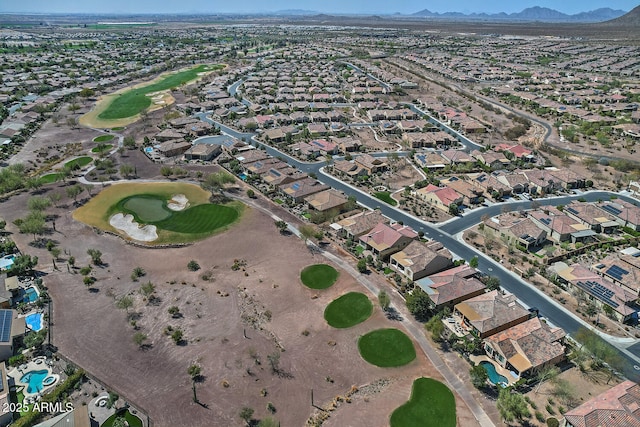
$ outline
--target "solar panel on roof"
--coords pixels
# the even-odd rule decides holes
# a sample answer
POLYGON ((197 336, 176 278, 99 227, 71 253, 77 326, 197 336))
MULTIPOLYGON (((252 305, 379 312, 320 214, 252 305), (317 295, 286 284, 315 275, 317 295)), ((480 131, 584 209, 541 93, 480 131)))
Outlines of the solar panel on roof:
POLYGON ((548 225, 551 223, 551 218, 547 217, 543 218, 540 219, 540 220, 543 224, 548 225))
POLYGON ((583 282, 578 280, 577 286, 614 308, 618 307, 620 305, 612 299, 615 296, 614 292, 608 289, 599 283, 591 281, 583 282))
POLYGON ((488 178, 484 175, 482 175, 478 177, 477 180, 479 182, 483 182, 488 178))
POLYGON ((11 337, 12 314, 12 310, 2 310, 0 313, 0 342, 9 342, 11 337))
POLYGON ((613 265, 609 267, 605 273, 606 274, 618 280, 622 280, 622 276, 630 273, 626 270, 616 265, 613 265))
POLYGON ((295 190, 299 190, 300 186, 300 184, 299 183, 295 183, 292 185, 292 189, 295 190))
POLYGON ((577 215, 578 213, 578 211, 572 207, 566 207, 566 210, 571 213, 577 215))
POLYGON ((614 206, 613 206, 610 204, 605 204, 603 207, 602 205, 602 209, 609 213, 616 216, 621 214, 622 211, 614 206))

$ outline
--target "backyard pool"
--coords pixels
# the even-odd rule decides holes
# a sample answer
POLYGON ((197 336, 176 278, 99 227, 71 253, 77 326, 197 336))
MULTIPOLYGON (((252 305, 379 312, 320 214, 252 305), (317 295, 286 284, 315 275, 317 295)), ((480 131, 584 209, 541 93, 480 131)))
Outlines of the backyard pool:
POLYGON ((22 302, 27 303, 35 302, 38 299, 39 295, 36 289, 32 286, 27 288, 22 291, 22 302))
POLYGON ((244 181, 247 179, 247 174, 243 172, 244 173, 239 174, 240 179, 244 181))
POLYGON ((28 327, 33 331, 38 331, 42 329, 42 314, 40 313, 33 313, 26 316, 25 321, 28 327))
POLYGON ((7 270, 11 268, 14 263, 15 257, 14 255, 7 255, 0 258, 0 271, 3 270, 7 270))
POLYGON ((49 375, 49 370, 38 370, 36 371, 31 371, 27 373, 20 378, 20 382, 27 385, 26 389, 27 393, 34 394, 39 392, 43 390, 44 386, 43 382, 49 375))
POLYGON ((481 361, 479 364, 485 369, 492 384, 503 386, 504 387, 508 385, 508 381, 506 377, 497 373, 495 366, 491 362, 485 361, 481 361))

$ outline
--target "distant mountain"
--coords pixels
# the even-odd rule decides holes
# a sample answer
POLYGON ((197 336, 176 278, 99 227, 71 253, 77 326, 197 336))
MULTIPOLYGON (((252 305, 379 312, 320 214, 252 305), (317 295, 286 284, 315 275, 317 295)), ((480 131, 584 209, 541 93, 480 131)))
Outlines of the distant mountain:
POLYGON ((601 8, 596 10, 570 15, 548 8, 535 6, 537 7, 526 8, 522 12, 507 14, 503 12, 494 14, 479 13, 465 14, 457 12, 450 12, 442 13, 432 12, 427 9, 417 12, 411 15, 417 17, 424 17, 444 19, 459 19, 513 21, 565 22, 603 22, 623 16, 626 11, 607 8, 601 8))
POLYGON ((316 11, 305 10, 299 9, 288 9, 284 10, 280 10, 272 13, 276 15, 296 16, 313 15, 319 13, 316 11))
POLYGON ((619 25, 624 26, 640 26, 640 6, 638 6, 626 14, 606 22, 605 24, 619 25))

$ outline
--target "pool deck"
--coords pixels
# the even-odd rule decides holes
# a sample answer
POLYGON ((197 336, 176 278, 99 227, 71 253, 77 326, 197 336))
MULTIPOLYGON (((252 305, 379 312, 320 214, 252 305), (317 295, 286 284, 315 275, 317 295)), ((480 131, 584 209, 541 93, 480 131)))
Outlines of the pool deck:
POLYGON ((52 362, 44 357, 38 357, 26 363, 14 368, 8 372, 8 376, 11 376, 14 380, 17 389, 23 388, 25 403, 30 403, 29 401, 37 400, 51 388, 58 384, 60 377, 59 375, 53 373, 51 366, 52 362), (27 392, 27 388, 28 384, 22 383, 20 380, 22 376, 32 371, 39 371, 42 370, 48 370, 48 376, 53 376, 56 380, 52 384, 43 387, 43 388, 40 392, 32 393, 27 392))
POLYGON ((478 356, 474 355, 470 355, 469 358, 475 365, 479 365, 479 363, 485 361, 493 364, 495 368, 497 373, 503 376, 507 379, 508 385, 510 386, 516 383, 521 377, 514 377, 512 373, 508 370, 502 367, 495 361, 489 357, 485 355, 480 355, 478 356))

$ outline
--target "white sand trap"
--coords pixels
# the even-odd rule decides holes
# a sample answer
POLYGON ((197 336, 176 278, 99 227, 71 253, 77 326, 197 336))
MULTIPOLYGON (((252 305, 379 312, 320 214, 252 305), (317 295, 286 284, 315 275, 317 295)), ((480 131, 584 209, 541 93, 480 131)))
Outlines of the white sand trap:
POLYGON ((141 227, 138 223, 134 221, 134 217, 130 214, 124 215, 121 212, 112 216, 109 221, 110 225, 122 232, 126 233, 130 237, 135 240, 146 242, 151 242, 157 240, 158 236, 156 230, 156 226, 150 225, 145 225, 141 227))
POLYGON ((173 211, 181 211, 185 209, 188 205, 188 200, 186 196, 182 194, 178 194, 173 196, 172 196, 171 200, 168 201, 167 206, 167 207, 173 211))

